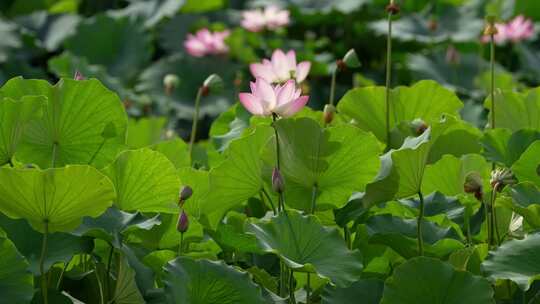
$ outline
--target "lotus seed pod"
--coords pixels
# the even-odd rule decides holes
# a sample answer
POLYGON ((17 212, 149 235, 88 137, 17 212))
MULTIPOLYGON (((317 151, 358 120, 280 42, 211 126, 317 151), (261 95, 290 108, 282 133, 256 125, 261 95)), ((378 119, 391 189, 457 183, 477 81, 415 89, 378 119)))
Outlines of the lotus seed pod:
POLYGON ((418 136, 422 134, 427 130, 428 126, 423 120, 419 119, 414 119, 410 124, 412 131, 416 136, 418 136))
POLYGON ((189 220, 187 215, 183 209, 181 213, 179 216, 177 224, 177 231, 181 233, 185 233, 188 230, 189 226, 189 220))
POLYGON ((495 24, 495 20, 496 20, 494 16, 488 16, 486 19, 486 23, 483 33, 483 35, 489 36, 498 34, 498 30, 495 24))
POLYGON ((500 168, 493 171, 492 170, 491 176, 490 183, 493 188, 499 191, 500 191, 505 187, 503 186, 515 184, 517 182, 513 174, 510 169, 504 168, 500 168))
POLYGON ((275 192, 280 193, 282 193, 284 190, 284 183, 283 178, 278 168, 275 167, 272 172, 272 188, 275 192))
POLYGON ((482 179, 479 173, 477 172, 470 172, 466 177, 464 185, 464 192, 469 193, 473 193, 476 198, 481 201, 483 196, 483 190, 482 179))
POLYGON ((389 2, 391 3, 387 5, 386 10, 389 14, 394 15, 398 14, 400 12, 400 8, 399 5, 396 4, 394 0, 392 0, 389 2))
POLYGON ((210 92, 218 92, 222 90, 224 86, 223 79, 222 81, 221 77, 216 74, 211 74, 204 82, 202 88, 201 87, 203 96, 207 96, 210 92))

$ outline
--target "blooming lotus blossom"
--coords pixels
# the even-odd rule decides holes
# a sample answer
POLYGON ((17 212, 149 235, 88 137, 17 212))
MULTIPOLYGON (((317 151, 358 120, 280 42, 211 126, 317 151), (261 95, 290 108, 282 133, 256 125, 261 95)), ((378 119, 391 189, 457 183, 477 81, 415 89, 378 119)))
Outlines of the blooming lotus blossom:
POLYGON ((285 10, 282 10, 276 6, 267 6, 264 10, 259 9, 244 11, 242 14, 242 19, 241 24, 246 30, 254 32, 259 32, 265 29, 274 30, 285 26, 289 24, 289 11, 285 10))
MULTIPOLYGON (((498 45, 504 44, 509 41, 516 43, 525 40, 529 39, 534 36, 534 24, 530 19, 526 19, 523 15, 519 15, 512 20, 507 23, 496 23, 495 26, 497 30, 497 34, 494 35, 494 42, 498 45)), ((490 41, 490 36, 482 36, 482 42, 486 43, 490 41)))
POLYGON ((250 65, 250 71, 255 78, 261 78, 270 83, 282 83, 290 79, 296 79, 297 84, 298 83, 302 82, 308 75, 311 65, 310 61, 303 61, 297 64, 295 51, 290 49, 286 54, 280 49, 276 49, 272 55, 271 60, 263 59, 262 63, 254 63, 250 65))
POLYGON ((228 52, 228 47, 225 43, 225 40, 231 33, 227 30, 219 32, 211 32, 205 28, 196 32, 196 35, 188 34, 184 44, 185 49, 191 56, 198 57, 202 57, 208 55, 213 55, 224 54, 228 52))
POLYGON ((274 114, 276 114, 282 117, 289 117, 293 115, 305 106, 310 96, 301 96, 301 90, 297 88, 294 80, 290 80, 283 84, 272 85, 262 78, 257 78, 255 82, 250 82, 251 93, 240 93, 239 96, 240 101, 246 109, 254 115, 267 116, 274 114))

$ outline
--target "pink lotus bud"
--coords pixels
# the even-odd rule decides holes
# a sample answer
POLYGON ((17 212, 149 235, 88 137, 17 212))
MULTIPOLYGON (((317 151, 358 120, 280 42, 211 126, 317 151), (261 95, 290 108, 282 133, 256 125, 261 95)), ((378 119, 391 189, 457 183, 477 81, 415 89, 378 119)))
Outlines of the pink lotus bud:
POLYGON ((79 81, 81 80, 85 80, 85 78, 83 74, 79 72, 81 71, 77 70, 76 70, 74 74, 74 75, 73 79, 79 81))
POLYGON ((224 54, 228 53, 229 49, 225 42, 225 40, 231 33, 227 30, 219 32, 211 32, 205 28, 196 32, 196 35, 188 34, 186 39, 184 43, 184 46, 188 54, 195 57, 201 57, 209 55, 215 55, 224 54))
POLYGON ((284 183, 283 178, 278 168, 276 167, 275 167, 272 172, 272 188, 274 191, 278 193, 282 193, 284 190, 284 183))
POLYGON ((188 199, 192 196, 193 192, 192 188, 189 186, 183 186, 180 191, 179 196, 179 205, 182 206, 185 202, 188 199))
POLYGON ((177 231, 181 233, 185 233, 188 230, 189 226, 189 220, 187 215, 183 209, 181 213, 179 216, 177 224, 177 231))

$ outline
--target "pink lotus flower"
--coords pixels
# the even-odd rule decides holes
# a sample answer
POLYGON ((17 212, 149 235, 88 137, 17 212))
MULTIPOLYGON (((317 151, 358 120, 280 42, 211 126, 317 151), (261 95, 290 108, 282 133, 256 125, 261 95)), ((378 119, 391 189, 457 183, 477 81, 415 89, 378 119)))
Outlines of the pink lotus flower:
POLYGON ((240 101, 247 110, 254 115, 267 116, 274 114, 276 114, 282 117, 289 117, 295 114, 305 106, 309 99, 309 96, 301 96, 301 90, 296 88, 295 80, 290 80, 283 84, 272 85, 262 78, 257 78, 255 82, 250 82, 251 93, 240 93, 239 96, 240 101))
MULTIPOLYGON (((526 40, 534 36, 534 24, 530 19, 526 19, 523 15, 519 15, 512 20, 507 23, 496 23, 495 26, 497 30, 497 34, 494 35, 494 42, 498 45, 504 44, 509 41, 516 43, 521 41, 526 40)), ((483 36, 481 40, 485 43, 490 41, 490 36, 483 36)))
POLYGON ((208 29, 204 28, 196 32, 196 35, 188 34, 184 44, 185 49, 191 56, 198 57, 202 57, 208 55, 213 55, 224 54, 228 52, 228 47, 225 43, 225 39, 231 34, 228 30, 217 32, 211 33, 208 29))
POLYGON ((259 9, 244 11, 242 14, 242 18, 241 24, 246 30, 254 32, 259 32, 265 29, 274 30, 285 26, 289 24, 289 11, 280 9, 276 6, 267 6, 264 10, 259 9))
POLYGON ((310 61, 303 61, 298 64, 296 62, 296 55, 294 50, 290 50, 286 55, 281 49, 276 49, 272 55, 271 60, 263 59, 262 63, 254 63, 250 65, 250 71, 255 78, 261 78, 270 83, 282 83, 290 79, 296 79, 297 84, 298 83, 302 82, 308 75, 311 65, 310 61))

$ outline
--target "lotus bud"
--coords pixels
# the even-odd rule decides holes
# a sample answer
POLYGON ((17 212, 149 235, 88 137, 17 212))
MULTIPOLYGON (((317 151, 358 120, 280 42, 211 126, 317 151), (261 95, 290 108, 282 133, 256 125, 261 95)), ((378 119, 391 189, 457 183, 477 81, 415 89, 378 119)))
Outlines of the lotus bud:
POLYGON ((464 192, 469 193, 473 193, 475 197, 476 198, 481 201, 482 201, 483 194, 483 190, 482 179, 479 173, 475 172, 471 172, 466 176, 464 186, 464 192))
POLYGON ((486 24, 484 29, 483 34, 487 36, 496 35, 498 32, 497 28, 495 25, 495 17, 493 16, 488 16, 486 19, 486 24))
POLYGON ((515 184, 517 182, 513 174, 509 169, 505 168, 500 168, 493 171, 492 170, 491 176, 490 183, 494 190, 501 191, 504 186, 507 185, 515 184))
POLYGON ((201 88, 202 92, 202 96, 206 96, 211 92, 218 92, 223 89, 224 85, 223 81, 220 76, 216 74, 212 74, 205 80, 202 87, 201 88))
POLYGON ((165 91, 166 94, 170 96, 175 89, 177 88, 180 83, 180 80, 178 76, 174 74, 167 74, 163 79, 163 83, 165 91))
POLYGON ((272 172, 272 188, 274 191, 278 193, 282 193, 284 190, 284 183, 283 178, 278 168, 276 167, 275 167, 272 172))
POLYGON ((183 186, 180 191, 179 196, 179 205, 182 206, 185 202, 187 200, 192 196, 193 192, 192 188, 189 186, 183 186))
POLYGON ((446 55, 446 62, 450 64, 456 65, 459 64, 460 60, 460 55, 457 49, 452 45, 451 45, 447 48, 446 55))
POLYGON ((428 22, 427 26, 430 31, 435 32, 438 28, 438 22, 436 18, 432 17, 428 22))
POLYGON ((324 108, 323 115, 323 117, 325 124, 329 124, 333 121, 334 115, 334 114, 336 111, 336 107, 330 104, 326 104, 324 108))
POLYGON ((350 49, 345 55, 342 60, 342 61, 346 67, 351 68, 356 68, 360 67, 361 64, 358 57, 356 52, 354 49, 350 49))
POLYGON ((400 8, 399 5, 396 4, 394 0, 391 0, 389 5, 387 5, 386 10, 389 14, 394 15, 398 14, 400 12, 400 8))
POLYGON ((189 220, 187 215, 183 209, 181 213, 179 216, 177 224, 177 231, 181 233, 185 233, 188 230, 189 226, 189 220))
POLYGON ((423 120, 419 119, 414 119, 410 124, 411 127, 414 134, 416 134, 416 136, 418 136, 422 134, 427 130, 428 126, 423 120))
POLYGON ((73 79, 78 81, 83 80, 85 80, 85 78, 83 74, 78 70, 76 70, 74 74, 74 75, 73 79))

